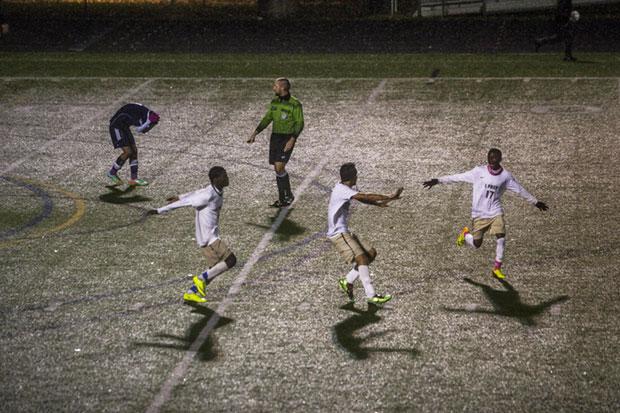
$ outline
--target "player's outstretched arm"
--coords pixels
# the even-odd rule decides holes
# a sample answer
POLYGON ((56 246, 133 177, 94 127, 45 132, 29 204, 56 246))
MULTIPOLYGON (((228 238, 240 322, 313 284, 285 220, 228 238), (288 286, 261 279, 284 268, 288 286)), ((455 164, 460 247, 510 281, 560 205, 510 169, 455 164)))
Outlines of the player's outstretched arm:
POLYGON ((431 179, 423 182, 424 189, 425 188, 430 189, 434 186, 438 184, 439 184, 439 180, 435 178, 433 178, 431 179))
POLYGON ((543 202, 542 201, 538 201, 534 206, 537 208, 542 211, 546 211, 548 210, 548 206, 543 202))
POLYGON ((394 193, 390 195, 386 195, 370 193, 359 193, 353 196, 352 198, 366 204, 379 206, 386 207, 388 203, 394 200, 399 199, 404 188, 400 187, 394 193))

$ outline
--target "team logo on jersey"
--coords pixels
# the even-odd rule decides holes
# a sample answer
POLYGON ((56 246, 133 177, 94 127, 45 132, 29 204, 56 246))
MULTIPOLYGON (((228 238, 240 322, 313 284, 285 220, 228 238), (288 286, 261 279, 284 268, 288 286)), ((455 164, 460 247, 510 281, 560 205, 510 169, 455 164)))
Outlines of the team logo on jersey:
POLYGON ((281 118, 282 120, 286 120, 288 118, 288 114, 286 112, 282 112, 281 114, 281 118))

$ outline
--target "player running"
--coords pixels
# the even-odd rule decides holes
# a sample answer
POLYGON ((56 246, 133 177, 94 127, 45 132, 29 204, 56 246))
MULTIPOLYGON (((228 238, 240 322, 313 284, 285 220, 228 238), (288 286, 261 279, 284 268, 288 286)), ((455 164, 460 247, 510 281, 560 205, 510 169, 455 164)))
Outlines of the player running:
POLYGON ((354 301, 353 290, 353 284, 359 277, 362 283, 369 303, 378 305, 387 302, 393 297, 389 294, 383 295, 376 294, 370 278, 369 265, 375 258, 377 253, 375 248, 359 240, 357 236, 349 231, 347 222, 351 198, 363 203, 386 207, 388 203, 399 198, 403 188, 397 189, 395 193, 389 196, 369 193, 362 193, 353 188, 357 182, 357 171, 354 163, 346 163, 341 166, 340 171, 341 182, 335 184, 330 197, 328 209, 328 228, 327 235, 335 248, 343 258, 347 264, 355 264, 345 278, 339 279, 339 286, 352 302, 354 301))
POLYGON ((211 186, 192 192, 169 198, 169 204, 161 208, 150 210, 147 214, 163 214, 175 209, 183 207, 192 207, 196 209, 195 222, 196 240, 208 264, 208 269, 201 274, 193 277, 194 285, 182 296, 186 302, 193 302, 202 303, 206 302, 206 286, 218 276, 236 265, 236 258, 234 254, 219 236, 219 216, 223 203, 223 189, 230 184, 225 168, 218 166, 210 168, 209 175, 211 186))
POLYGON ((118 176, 118 172, 129 158, 130 162, 130 167, 131 179, 127 182, 131 186, 145 186, 149 184, 146 180, 138 178, 138 152, 135 140, 130 130, 130 126, 136 127, 137 132, 146 133, 158 123, 160 118, 159 115, 145 106, 135 103, 129 103, 120 108, 110 120, 109 130, 114 148, 120 148, 123 152, 117 159, 107 174, 108 177, 111 181, 111 186, 117 186, 122 184, 122 180, 118 176))
POLYGON ((492 273, 497 279, 505 279, 505 274, 501 271, 505 248, 505 225, 503 217, 504 213, 501 202, 501 198, 506 189, 520 196, 542 211, 546 211, 549 207, 543 202, 538 200, 521 186, 511 174, 501 166, 502 154, 499 149, 493 148, 488 151, 488 164, 476 167, 464 173, 436 178, 423 182, 423 186, 429 189, 440 183, 445 184, 459 182, 473 183, 472 209, 473 227, 473 234, 468 227, 464 227, 458 236, 456 242, 459 247, 465 244, 478 249, 482 243, 484 234, 488 232, 496 237, 496 252, 495 261, 492 273))

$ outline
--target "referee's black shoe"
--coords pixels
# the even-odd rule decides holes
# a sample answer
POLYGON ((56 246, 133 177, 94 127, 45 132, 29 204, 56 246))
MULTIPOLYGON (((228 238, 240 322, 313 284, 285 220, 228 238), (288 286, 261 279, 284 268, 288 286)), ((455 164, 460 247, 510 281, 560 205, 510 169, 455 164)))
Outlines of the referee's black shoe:
POLYGON ((280 208, 286 207, 291 205, 295 198, 293 197, 288 197, 283 200, 277 200, 272 204, 270 205, 271 207, 280 208))

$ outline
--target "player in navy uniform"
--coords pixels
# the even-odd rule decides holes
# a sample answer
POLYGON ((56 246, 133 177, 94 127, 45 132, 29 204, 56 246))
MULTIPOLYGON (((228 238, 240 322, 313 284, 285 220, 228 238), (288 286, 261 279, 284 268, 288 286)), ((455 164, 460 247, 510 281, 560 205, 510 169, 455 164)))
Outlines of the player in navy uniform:
POLYGON ((138 132, 146 133, 158 123, 160 117, 157 113, 140 104, 134 103, 129 103, 120 108, 111 119, 109 129, 114 148, 120 148, 123 152, 114 163, 107 175, 115 186, 122 184, 122 180, 118 176, 118 172, 129 158, 130 162, 130 169, 131 177, 128 183, 131 186, 144 186, 148 185, 148 181, 138 178, 138 152, 135 140, 130 130, 130 126, 134 126, 138 132))

